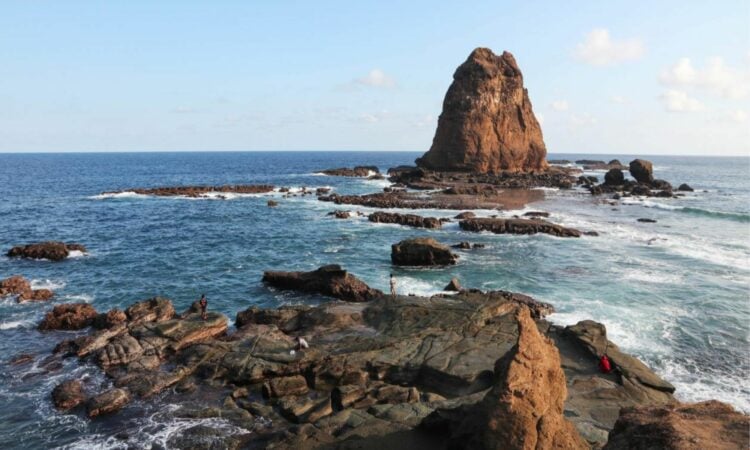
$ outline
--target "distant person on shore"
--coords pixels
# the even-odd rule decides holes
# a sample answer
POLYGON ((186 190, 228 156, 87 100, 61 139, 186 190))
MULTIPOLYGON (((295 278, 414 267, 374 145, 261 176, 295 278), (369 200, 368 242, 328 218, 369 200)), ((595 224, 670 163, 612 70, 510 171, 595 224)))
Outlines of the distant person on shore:
POLYGON ((396 289, 396 280, 393 274, 391 272, 390 277, 390 286, 391 296, 395 298, 397 294, 396 289))
POLYGON ((201 314, 202 320, 206 321, 207 315, 207 303, 208 305, 207 299, 205 294, 202 294, 202 295, 199 301, 199 305, 201 310, 201 314))
POLYGON ((308 349, 309 348, 309 344, 308 343, 304 338, 300 336, 296 336, 295 339, 296 345, 295 347, 297 351, 304 349, 308 349))

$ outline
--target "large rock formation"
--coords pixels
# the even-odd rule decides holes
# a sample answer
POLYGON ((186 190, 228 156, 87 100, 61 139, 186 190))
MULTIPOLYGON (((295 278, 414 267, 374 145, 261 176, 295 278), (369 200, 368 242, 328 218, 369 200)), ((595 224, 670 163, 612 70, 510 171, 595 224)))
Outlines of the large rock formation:
POLYGON ((445 265, 455 264, 459 256, 452 253, 449 247, 438 242, 432 238, 414 238, 401 241, 392 245, 391 259, 393 264, 401 266, 422 266, 445 265))
POLYGON ((501 171, 520 172, 539 171, 547 168, 545 146, 540 125, 534 115, 527 91, 523 86, 523 76, 512 54, 505 52, 499 57, 487 48, 476 48, 454 74, 454 80, 446 94, 433 143, 429 151, 416 161, 419 166, 427 169, 443 171, 468 171, 482 173, 497 173, 501 171))
POLYGON ((314 271, 306 272, 287 272, 265 271, 263 277, 263 282, 278 289, 289 290, 298 290, 306 292, 313 292, 347 301, 358 302, 369 301, 382 295, 381 291, 371 288, 363 282, 343 269, 338 265, 333 264, 321 267, 314 271))
POLYGON ((470 429, 479 425, 479 429, 467 436, 478 441, 467 448, 476 448, 512 450, 553 449, 583 449, 589 447, 580 436, 572 423, 565 419, 563 411, 567 393, 565 375, 562 368, 558 350, 550 340, 542 336, 526 308, 520 308, 518 315, 518 341, 511 351, 497 361, 495 368, 496 382, 492 389, 466 420, 466 427, 470 429))
POLYGON ((432 217, 424 217, 412 214, 403 214, 378 211, 373 213, 368 216, 368 221, 376 223, 384 223, 397 224, 419 228, 429 228, 433 229, 442 227, 442 222, 440 219, 432 217))
POLYGON ((609 436, 605 450, 647 450, 651 449, 690 450, 709 449, 724 450, 748 448, 750 441, 750 417, 734 410, 731 406, 717 401, 707 401, 699 403, 661 406, 657 407, 637 407, 623 408, 620 416, 609 436))

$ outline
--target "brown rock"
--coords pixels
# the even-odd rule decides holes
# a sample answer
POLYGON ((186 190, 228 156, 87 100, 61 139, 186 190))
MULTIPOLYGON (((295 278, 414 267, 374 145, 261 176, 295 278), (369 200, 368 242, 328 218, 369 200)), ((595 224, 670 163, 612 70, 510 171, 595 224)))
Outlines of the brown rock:
POLYGON ((87 403, 87 415, 92 418, 104 414, 108 414, 117 411, 130 402, 130 396, 127 391, 115 388, 100 394, 90 399, 87 403))
POLYGON ((308 393, 308 388, 307 383, 304 377, 300 375, 295 376, 274 378, 263 384, 262 393, 265 398, 272 398, 283 397, 289 395, 302 395, 308 393))
POLYGON ((73 303, 71 304, 64 304, 55 306, 52 311, 48 312, 38 327, 39 330, 77 330, 89 326, 97 315, 96 311, 91 305, 84 303, 73 303))
POLYGON ((466 448, 502 449, 506 450, 519 449, 585 449, 589 447, 563 413, 567 393, 566 382, 558 350, 550 340, 542 336, 526 307, 518 312, 518 342, 507 355, 497 361, 495 368, 496 381, 492 389, 464 422, 464 430, 476 430, 465 437, 477 443, 466 448))
POLYGON ((579 230, 568 228, 540 219, 513 219, 491 218, 479 218, 463 220, 458 224, 462 230, 478 232, 479 231, 489 231, 498 234, 528 234, 545 233, 560 237, 580 237, 581 233, 579 230))
POLYGON ((171 300, 160 297, 155 297, 136 303, 127 308, 124 312, 131 323, 152 322, 158 322, 172 319, 175 315, 175 311, 171 300))
POLYGON ((750 417, 734 410, 731 406, 717 401, 707 401, 702 403, 670 405, 655 407, 645 407, 623 408, 604 448, 606 450, 646 450, 657 449, 680 450, 697 450, 708 449, 721 450, 746 449, 750 440, 750 417))
POLYGON ((459 214, 454 217, 456 219, 467 219, 474 218, 476 217, 475 213, 474 213, 470 211, 466 211, 468 212, 463 212, 459 214))
POLYGON ((43 289, 33 290, 29 289, 20 294, 17 298, 17 302, 20 303, 34 301, 47 301, 53 298, 54 294, 51 290, 47 289, 43 289))
POLYGON ((15 275, 0 281, 0 297, 11 295, 19 295, 31 290, 31 285, 29 281, 20 275, 15 275))
POLYGON ((77 406, 85 401, 85 396, 82 390, 82 383, 78 380, 67 380, 57 385, 52 392, 52 397, 55 407, 61 410, 66 411, 77 406))
POLYGON ((624 175, 621 169, 617 168, 612 168, 605 174, 604 179, 604 184, 612 186, 618 186, 623 184, 625 180, 624 175))
POLYGON ((408 239, 392 245, 391 259, 393 264, 404 266, 419 266, 448 265, 456 263, 458 256, 452 253, 449 247, 439 243, 434 238, 416 238, 412 239, 408 239))
POLYGON ((68 243, 68 244, 57 241, 47 241, 45 242, 37 243, 21 246, 15 246, 8 251, 7 256, 12 257, 20 257, 34 259, 46 259, 54 261, 59 261, 68 258, 70 251, 75 251, 87 252, 86 248, 82 244, 68 243))
POLYGON ((270 207, 276 207, 280 204, 276 201, 272 200, 268 200, 267 202, 267 206, 270 207))
POLYGON ((653 166, 651 162, 646 160, 639 159, 635 159, 629 163, 629 170, 632 176, 640 183, 650 184, 654 181, 653 174, 653 166))
POLYGON ((371 288, 366 284, 337 265, 328 265, 309 272, 283 272, 265 271, 263 277, 263 282, 279 289, 296 290, 307 292, 313 292, 337 298, 343 300, 357 302, 369 301, 382 295, 381 291, 371 288))
POLYGON ((419 167, 443 171, 469 171, 482 173, 506 171, 517 172, 539 171, 547 168, 545 146, 540 125, 534 115, 527 91, 523 86, 523 76, 513 56, 508 51, 499 56, 485 48, 476 48, 454 74, 454 80, 446 95, 432 146, 428 152, 416 161, 419 167))
POLYGON ((434 229, 441 228, 442 224, 441 220, 433 217, 426 217, 410 214, 405 214, 381 212, 376 212, 369 215, 368 218, 369 222, 398 224, 408 226, 420 228, 427 228, 434 229))
POLYGON ((99 314, 94 320, 92 325, 96 328, 101 329, 108 329, 126 322, 128 319, 126 313, 116 308, 115 308, 105 313, 99 314))

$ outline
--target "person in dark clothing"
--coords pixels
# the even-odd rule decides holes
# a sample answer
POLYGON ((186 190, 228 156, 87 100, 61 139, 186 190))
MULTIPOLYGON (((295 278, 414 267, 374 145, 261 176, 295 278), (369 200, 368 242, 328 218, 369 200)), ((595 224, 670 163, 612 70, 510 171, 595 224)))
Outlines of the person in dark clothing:
POLYGON ((201 309, 201 316, 203 320, 206 320, 207 316, 207 301, 206 296, 204 293, 199 300, 199 305, 201 309))

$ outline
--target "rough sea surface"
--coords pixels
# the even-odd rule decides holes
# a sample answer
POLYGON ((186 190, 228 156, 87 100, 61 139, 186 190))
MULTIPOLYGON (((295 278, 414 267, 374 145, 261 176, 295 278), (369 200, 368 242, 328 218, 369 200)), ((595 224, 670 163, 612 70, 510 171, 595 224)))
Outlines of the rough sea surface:
MULTIPOLYGON (((750 413, 748 335, 750 319, 750 158, 652 157, 656 176, 676 186, 687 181, 696 191, 678 199, 627 199, 613 206, 581 189, 567 191, 545 190, 546 199, 518 211, 499 211, 502 217, 534 210, 550 211, 552 221, 584 230, 596 230, 601 236, 564 239, 544 235, 526 236, 475 234, 460 231, 455 221, 436 231, 369 223, 365 217, 340 220, 325 215, 337 207, 311 196, 282 199, 283 194, 229 195, 228 199, 159 198, 129 194, 102 196, 101 192, 131 188, 194 184, 273 184, 279 187, 331 187, 338 193, 379 192, 388 182, 317 175, 321 169, 366 164, 386 168, 413 162, 419 152, 260 152, 236 153, 0 154, 0 250, 3 255, 12 245, 53 239, 84 243, 91 254, 59 262, 0 259, 0 279, 18 273, 32 280, 35 288, 52 288, 57 296, 51 303, 19 304, 8 298, 0 300, 0 444, 1 448, 118 448, 124 432, 148 449, 199 423, 238 432, 220 419, 175 419, 173 397, 167 393, 144 404, 135 402, 114 417, 95 421, 54 411, 50 399, 51 388, 68 377, 92 377, 89 384, 108 383, 99 370, 68 358, 62 367, 42 368, 40 362, 58 342, 74 333, 36 331, 35 325, 54 303, 90 301, 100 312, 158 295, 170 297, 179 311, 206 292, 211 308, 233 316, 250 305, 270 306, 318 302, 321 298, 270 291, 259 282, 264 269, 307 270, 337 262, 374 287, 386 290, 389 272, 396 274, 400 291, 424 295, 439 292, 452 277, 458 277, 464 286, 524 292, 557 307, 552 321, 566 325, 588 318, 605 323, 612 341, 640 358, 677 387, 676 397, 687 402, 715 398, 750 413), (427 234, 449 245, 463 240, 486 244, 485 248, 462 252, 458 266, 438 269, 396 269, 390 265, 390 246, 400 239, 427 234), (33 365, 10 366, 7 361, 22 352, 38 355, 33 365), (270 197, 281 202, 277 209, 265 206, 270 197), (637 218, 657 219, 657 223, 638 223, 637 218)), ((629 155, 553 155, 549 158, 633 160, 629 155)), ((450 218, 460 211, 419 210, 418 214, 450 218)), ((368 207, 338 207, 369 212, 368 207)), ((495 211, 479 211, 479 215, 499 214, 495 211)))

